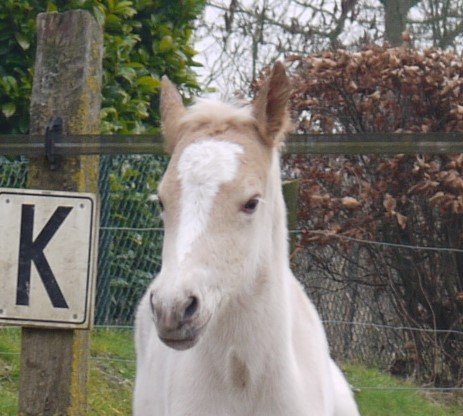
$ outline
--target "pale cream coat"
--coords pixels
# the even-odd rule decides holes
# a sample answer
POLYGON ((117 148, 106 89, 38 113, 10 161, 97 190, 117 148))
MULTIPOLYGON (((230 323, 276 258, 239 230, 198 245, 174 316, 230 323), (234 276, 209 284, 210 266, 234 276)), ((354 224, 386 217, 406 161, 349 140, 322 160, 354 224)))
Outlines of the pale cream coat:
POLYGON ((282 65, 277 64, 253 106, 243 107, 205 101, 185 110, 177 92, 168 80, 164 80, 161 104, 164 132, 172 158, 159 190, 164 206, 165 235, 162 270, 149 287, 139 306, 136 321, 137 371, 134 404, 134 416, 359 416, 352 393, 343 375, 331 359, 323 327, 317 312, 290 270, 288 256, 286 213, 281 190, 278 143, 288 124, 286 108, 290 88, 282 65))

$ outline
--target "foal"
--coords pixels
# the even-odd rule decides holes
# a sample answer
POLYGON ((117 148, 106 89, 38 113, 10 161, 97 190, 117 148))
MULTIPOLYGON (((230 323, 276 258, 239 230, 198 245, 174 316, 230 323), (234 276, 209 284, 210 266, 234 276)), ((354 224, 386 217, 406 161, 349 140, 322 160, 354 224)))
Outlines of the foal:
POLYGON ((165 229, 161 271, 149 287, 138 308, 136 323, 137 372, 134 405, 134 416, 358 416, 358 410, 349 387, 341 372, 331 359, 324 331, 316 310, 291 272, 289 267, 285 205, 282 197, 279 162, 279 143, 290 124, 286 109, 290 91, 289 82, 282 64, 277 63, 253 104, 245 108, 219 102, 201 101, 187 109, 183 105, 180 95, 167 78, 163 79, 161 101, 163 130, 171 160, 159 187, 159 195, 165 229))

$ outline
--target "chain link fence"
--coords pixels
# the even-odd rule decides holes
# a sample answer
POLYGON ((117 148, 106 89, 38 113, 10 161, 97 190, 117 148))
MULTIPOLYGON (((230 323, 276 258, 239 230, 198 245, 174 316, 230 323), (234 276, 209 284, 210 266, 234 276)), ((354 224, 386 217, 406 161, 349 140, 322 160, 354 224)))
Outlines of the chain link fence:
MULTIPOLYGON (((442 329, 417 325, 412 326, 400 319, 393 296, 383 285, 361 281, 362 267, 361 251, 365 244, 377 244, 377 242, 352 242, 352 258, 347 259, 340 256, 335 243, 327 247, 317 249, 305 247, 299 252, 293 262, 293 268, 319 312, 324 323, 332 355, 337 361, 359 363, 368 367, 378 368, 396 376, 409 379, 431 381, 433 376, 437 385, 450 387, 461 384, 462 374, 463 331, 457 329, 442 329), (325 271, 313 266, 320 258, 324 259, 325 271), (452 357, 448 357, 450 351, 454 352, 452 357), (337 269, 337 273, 333 273, 333 269, 337 269)), ((410 250, 402 247, 395 250, 410 250)))
MULTIPOLYGON (((100 235, 96 304, 96 324, 107 326, 131 326, 137 304, 148 284, 160 267, 160 257, 163 233, 156 198, 157 185, 167 165, 168 157, 149 155, 131 155, 129 156, 102 156, 100 164, 101 224, 100 235)), ((15 159, 3 157, 0 160, 0 187, 25 188, 27 182, 28 162, 25 158, 15 159)))
POLYGON ((100 169, 101 219, 97 293, 96 300, 96 325, 132 325, 136 306, 150 281, 159 270, 163 234, 156 196, 158 183, 167 165, 168 157, 148 155, 133 155, 129 156, 102 156, 100 169))
POLYGON ((0 187, 20 188, 24 188, 26 185, 28 169, 28 163, 27 159, 23 158, 12 159, 0 155, 0 187))

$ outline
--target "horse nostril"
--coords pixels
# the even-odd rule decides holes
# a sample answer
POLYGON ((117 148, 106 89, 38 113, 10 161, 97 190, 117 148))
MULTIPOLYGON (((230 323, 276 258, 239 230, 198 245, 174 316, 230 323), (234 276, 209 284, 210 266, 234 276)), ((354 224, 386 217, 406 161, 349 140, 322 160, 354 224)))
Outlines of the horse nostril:
POLYGON ((199 301, 197 297, 195 296, 190 296, 189 298, 189 302, 187 303, 186 308, 184 312, 184 320, 186 320, 192 317, 198 309, 199 305, 199 301))

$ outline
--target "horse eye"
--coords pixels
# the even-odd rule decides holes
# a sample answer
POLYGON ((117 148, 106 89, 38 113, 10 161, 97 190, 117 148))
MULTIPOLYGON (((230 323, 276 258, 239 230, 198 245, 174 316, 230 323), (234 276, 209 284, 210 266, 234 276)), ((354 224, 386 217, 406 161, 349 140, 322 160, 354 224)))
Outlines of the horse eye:
POLYGON ((247 214, 252 214, 256 209, 258 205, 259 201, 257 198, 252 198, 242 207, 242 211, 246 213, 247 214))
POLYGON ((158 203, 161 211, 164 211, 164 205, 161 199, 158 197, 158 203))

